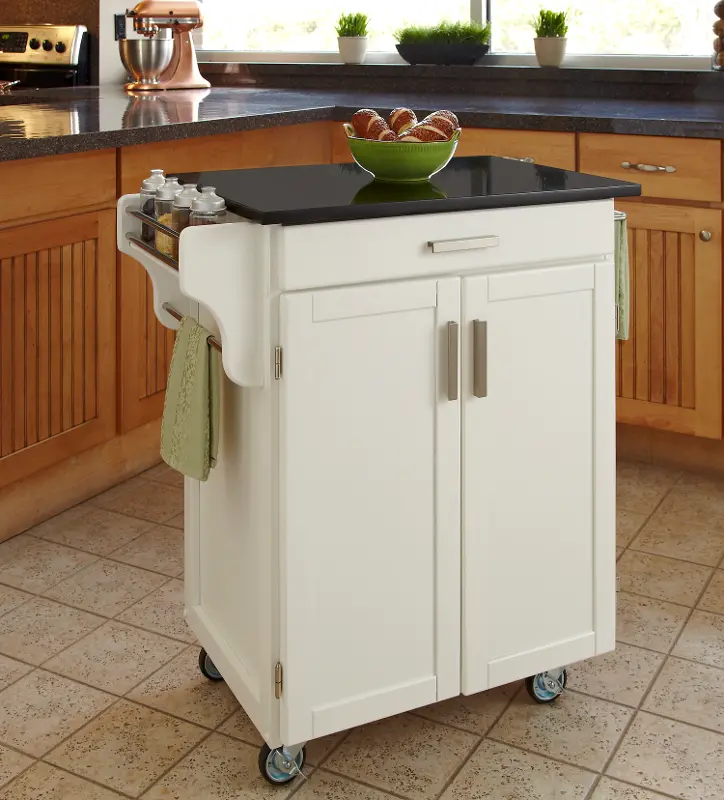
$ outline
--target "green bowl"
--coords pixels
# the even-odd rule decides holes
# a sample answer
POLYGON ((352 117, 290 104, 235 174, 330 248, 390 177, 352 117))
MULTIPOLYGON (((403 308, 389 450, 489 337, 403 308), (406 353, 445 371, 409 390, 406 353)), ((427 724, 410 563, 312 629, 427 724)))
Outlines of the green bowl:
POLYGON ((363 169, 375 176, 378 181, 391 182, 412 182, 425 181, 445 167, 452 158, 457 147, 460 131, 456 131, 449 141, 417 143, 413 142, 388 142, 365 139, 350 136, 350 126, 344 125, 351 153, 356 163, 363 169))

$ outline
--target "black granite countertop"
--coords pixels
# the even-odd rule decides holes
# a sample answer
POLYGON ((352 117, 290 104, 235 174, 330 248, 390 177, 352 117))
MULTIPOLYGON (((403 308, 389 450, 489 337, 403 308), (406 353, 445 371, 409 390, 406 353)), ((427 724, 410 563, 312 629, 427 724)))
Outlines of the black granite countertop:
POLYGON ((191 173, 179 176, 180 182, 214 187, 231 211, 262 224, 277 224, 291 225, 469 210, 516 207, 607 199, 616 197, 640 195, 641 187, 637 184, 494 157, 478 156, 456 158, 428 181, 411 183, 385 183, 373 179, 371 175, 355 164, 342 164, 268 168, 191 173))
POLYGON ((724 103, 533 97, 494 97, 463 94, 321 90, 299 90, 276 88, 213 88, 209 90, 179 91, 130 97, 119 87, 27 91, 0 98, 0 161, 74 152, 322 120, 346 121, 356 109, 367 106, 382 110, 405 104, 422 113, 446 107, 458 114, 462 126, 538 130, 724 138, 724 103))

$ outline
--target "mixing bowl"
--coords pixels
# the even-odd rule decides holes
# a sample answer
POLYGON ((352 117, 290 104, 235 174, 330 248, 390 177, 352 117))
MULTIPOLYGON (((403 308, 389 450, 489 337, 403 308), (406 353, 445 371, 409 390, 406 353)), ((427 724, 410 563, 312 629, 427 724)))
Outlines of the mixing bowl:
POLYGON ((174 43, 173 38, 161 38, 155 36, 151 38, 123 39, 119 41, 119 47, 122 63, 134 81, 147 84, 157 84, 162 74, 171 62, 174 50, 174 43))

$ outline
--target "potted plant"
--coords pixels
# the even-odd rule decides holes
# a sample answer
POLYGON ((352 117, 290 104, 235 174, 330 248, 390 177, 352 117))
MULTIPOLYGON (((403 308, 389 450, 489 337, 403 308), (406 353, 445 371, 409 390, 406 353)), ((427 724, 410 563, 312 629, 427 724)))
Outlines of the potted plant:
POLYGON ((541 10, 531 23, 535 31, 536 35, 534 42, 536 56, 540 67, 561 67, 566 53, 568 25, 566 12, 557 12, 549 10, 541 10))
POLYGON ((367 49, 368 16, 362 13, 341 14, 336 27, 338 38, 338 44, 340 55, 344 63, 351 64, 363 64, 367 49))
POLYGON ((407 26, 396 31, 397 49, 402 58, 410 64, 461 65, 473 65, 488 52, 491 32, 490 23, 471 22, 444 22, 431 26, 407 26))

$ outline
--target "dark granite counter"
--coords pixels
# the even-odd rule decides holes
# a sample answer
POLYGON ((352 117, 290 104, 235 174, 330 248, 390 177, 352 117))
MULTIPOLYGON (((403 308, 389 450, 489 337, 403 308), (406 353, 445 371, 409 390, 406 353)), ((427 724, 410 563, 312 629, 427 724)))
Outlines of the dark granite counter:
POLYGON ((0 98, 0 161, 75 152, 323 120, 346 121, 356 109, 367 106, 381 110, 408 104, 420 113, 447 107, 458 114, 462 126, 557 131, 658 135, 682 137, 724 138, 724 103, 536 97, 497 97, 439 93, 309 90, 251 87, 169 92, 130 97, 119 87, 27 91, 0 98))

